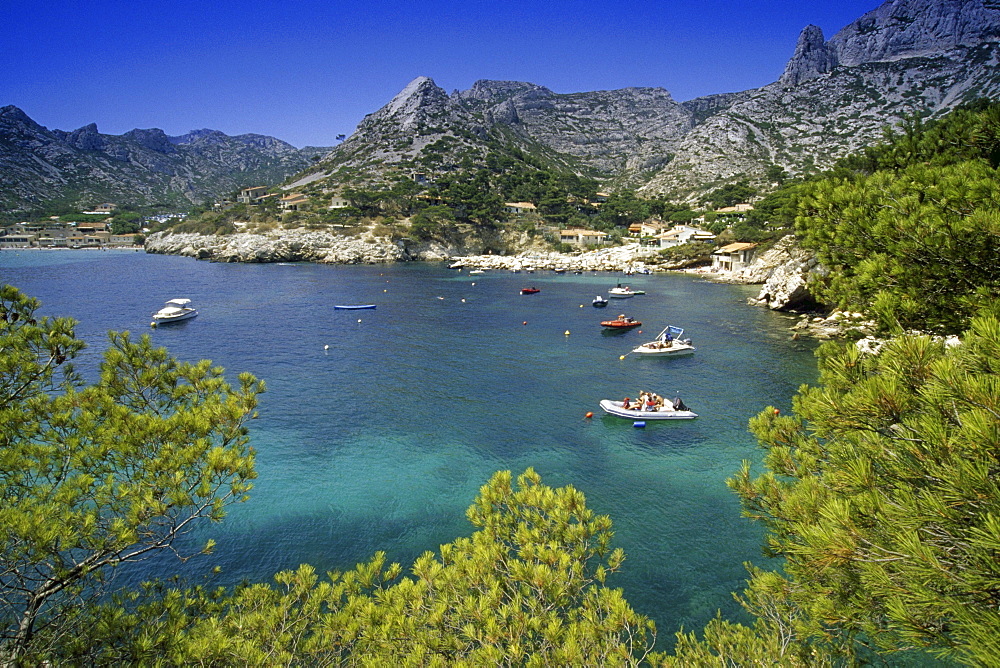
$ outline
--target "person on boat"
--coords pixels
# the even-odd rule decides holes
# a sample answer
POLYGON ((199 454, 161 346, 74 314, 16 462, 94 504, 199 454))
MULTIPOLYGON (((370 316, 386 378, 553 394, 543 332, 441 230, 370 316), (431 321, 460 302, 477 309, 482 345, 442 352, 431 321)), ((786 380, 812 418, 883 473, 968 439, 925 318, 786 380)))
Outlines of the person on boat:
POLYGON ((653 411, 656 409, 655 394, 651 393, 646 396, 645 411, 653 411))
POLYGON ((654 405, 657 410, 663 407, 665 403, 663 397, 659 396, 660 395, 654 393, 652 396, 654 401, 654 405))
POLYGON ((631 410, 630 399, 630 398, 626 396, 623 400, 622 404, 622 408, 626 410, 631 410))

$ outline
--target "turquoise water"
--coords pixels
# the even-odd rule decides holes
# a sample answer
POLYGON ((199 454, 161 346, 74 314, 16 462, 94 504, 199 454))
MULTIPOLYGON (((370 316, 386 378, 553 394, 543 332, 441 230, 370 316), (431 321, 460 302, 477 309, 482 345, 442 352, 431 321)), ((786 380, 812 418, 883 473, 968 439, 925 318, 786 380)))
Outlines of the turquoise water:
POLYGON ((356 266, 212 264, 179 257, 96 251, 0 252, 0 279, 42 300, 42 313, 79 319, 78 335, 91 344, 81 366, 92 369, 109 329, 146 333, 183 360, 210 359, 233 375, 247 370, 268 383, 251 431, 260 474, 250 501, 232 509, 224 524, 202 528, 192 540, 217 539, 217 553, 180 565, 173 560, 146 563, 142 574, 201 573, 222 565, 221 583, 268 579, 274 572, 308 562, 322 570, 348 568, 380 549, 406 566, 422 552, 472 532, 463 512, 494 471, 536 469, 548 485, 572 485, 585 492, 590 508, 613 517, 616 545, 627 553, 624 569, 608 583, 623 588, 632 607, 656 620, 661 641, 669 643, 677 628, 698 629, 718 611, 735 620, 741 613, 730 597, 746 580, 743 561, 760 562, 760 529, 740 517, 738 500, 723 484, 745 458, 758 462, 761 455, 746 427, 748 419, 769 404, 786 410, 797 387, 816 378, 812 343, 789 340, 788 317, 745 305, 754 288, 719 285, 686 275, 624 277, 618 274, 489 273, 473 276, 436 265, 356 266), (701 417, 691 422, 649 423, 645 430, 599 412, 599 399, 635 396, 640 388, 682 398, 701 417), (676 359, 618 358, 669 324, 683 326, 699 350, 694 356, 676 359), (150 313, 173 297, 190 297, 202 313, 195 320, 150 330, 150 313), (590 301, 620 281, 648 293, 595 310, 590 301), (606 336, 598 322, 621 312, 645 322, 639 330, 606 336), (333 304, 378 303, 376 311, 337 311, 333 304), (520 287, 541 287, 540 294, 521 296, 520 287))

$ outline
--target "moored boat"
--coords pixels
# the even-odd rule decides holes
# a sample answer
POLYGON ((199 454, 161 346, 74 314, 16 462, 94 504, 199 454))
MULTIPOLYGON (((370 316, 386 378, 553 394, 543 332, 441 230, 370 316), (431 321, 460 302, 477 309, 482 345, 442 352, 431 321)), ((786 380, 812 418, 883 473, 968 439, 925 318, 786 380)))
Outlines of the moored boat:
POLYGON ((152 316, 153 320, 152 325, 165 324, 187 320, 197 316, 199 311, 190 306, 191 300, 185 298, 169 299, 162 308, 155 312, 152 316))
POLYGON ((356 310, 371 309, 375 309, 377 305, 375 304, 365 304, 361 305, 334 305, 334 310, 356 310))
POLYGON ((684 329, 673 326, 667 326, 654 340, 642 344, 631 351, 635 354, 653 357, 662 357, 681 356, 694 353, 696 349, 692 344, 690 338, 683 338, 684 329))
POLYGON ((612 320, 603 321, 599 324, 603 327, 614 329, 628 329, 640 326, 642 325, 641 321, 636 320, 622 314, 612 320))
POLYGON ((609 297, 616 298, 628 298, 640 293, 633 290, 630 287, 619 284, 614 288, 612 288, 608 291, 609 297))
POLYGON ((608 305, 609 301, 598 294, 592 302, 593 307, 598 308, 602 308, 608 305))
POLYGON ((533 287, 523 288, 520 290, 520 294, 524 295, 529 294, 535 294, 540 292, 540 289, 533 287))

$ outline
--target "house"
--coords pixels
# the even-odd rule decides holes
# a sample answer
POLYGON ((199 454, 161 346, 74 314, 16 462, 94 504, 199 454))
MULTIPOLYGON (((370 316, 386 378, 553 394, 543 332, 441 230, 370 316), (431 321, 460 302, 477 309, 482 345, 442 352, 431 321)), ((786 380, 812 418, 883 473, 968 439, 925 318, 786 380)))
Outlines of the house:
POLYGON ((608 236, 605 232, 575 228, 577 229, 567 229, 559 231, 560 242, 577 246, 596 246, 605 244, 608 240, 608 236))
POLYGON ((344 197, 337 195, 331 196, 329 207, 331 209, 345 208, 350 206, 350 201, 344 197))
POLYGON ((136 233, 130 233, 126 234, 111 234, 108 241, 110 245, 123 247, 134 246, 136 245, 136 238, 143 236, 136 233))
POLYGON ((736 271, 744 268, 752 262, 757 243, 736 242, 718 249, 712 253, 712 271, 736 271))
POLYGON ((693 226, 682 224, 678 224, 668 231, 661 234, 656 237, 656 244, 661 248, 666 248, 694 242, 701 242, 710 243, 715 240, 716 235, 706 230, 693 226))
POLYGON ((252 187, 242 189, 237 197, 237 202, 245 204, 254 204, 260 201, 263 197, 267 195, 267 187, 252 187))
POLYGON ((113 203, 103 203, 96 206, 94 210, 101 213, 112 213, 117 209, 117 205, 113 203))
POLYGON ((535 205, 529 202, 515 202, 513 203, 505 203, 504 205, 507 212, 519 215, 536 212, 537 208, 535 205))
POLYGON ((0 248, 25 248, 34 246, 37 238, 35 234, 31 233, 9 231, 4 235, 0 237, 0 248))
POLYGON ((301 193, 295 193, 283 196, 282 196, 279 202, 279 208, 286 211, 298 211, 300 207, 308 203, 308 197, 301 193))
POLYGON ((646 221, 631 224, 628 229, 629 234, 632 236, 644 237, 655 236, 662 233, 668 228, 667 224, 661 221, 646 221))

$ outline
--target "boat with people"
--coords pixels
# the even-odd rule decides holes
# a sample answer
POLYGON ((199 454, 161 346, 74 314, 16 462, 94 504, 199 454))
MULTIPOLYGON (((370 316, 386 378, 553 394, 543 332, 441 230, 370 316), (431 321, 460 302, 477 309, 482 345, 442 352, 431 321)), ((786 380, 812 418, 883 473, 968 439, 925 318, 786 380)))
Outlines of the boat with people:
POLYGON ((167 301, 164 306, 151 315, 153 319, 152 325, 165 324, 187 320, 197 316, 198 312, 195 308, 190 306, 191 300, 186 298, 176 298, 167 301))
POLYGON ((532 294, 540 293, 540 289, 533 287, 526 288, 522 288, 519 293, 523 295, 532 294))
POLYGON ((375 309, 377 305, 375 304, 362 304, 360 305, 334 305, 334 310, 354 310, 375 309))
POLYGON ((613 329, 629 329, 640 326, 642 325, 641 321, 628 317, 621 313, 618 317, 612 320, 603 321, 600 323, 602 327, 613 329))
POLYGON ((693 419, 699 416, 686 406, 679 396, 670 401, 665 400, 654 393, 641 392, 639 398, 633 399, 626 397, 621 401, 602 399, 599 404, 602 410, 613 416, 637 420, 676 420, 693 419))
POLYGON ((652 357, 667 357, 688 355, 693 353, 697 350, 692 344, 690 338, 684 338, 684 329, 672 325, 666 327, 654 340, 644 343, 633 349, 630 353, 652 357))
POLYGON ((602 308, 608 305, 609 301, 602 296, 598 294, 592 302, 593 307, 598 308, 602 308))

